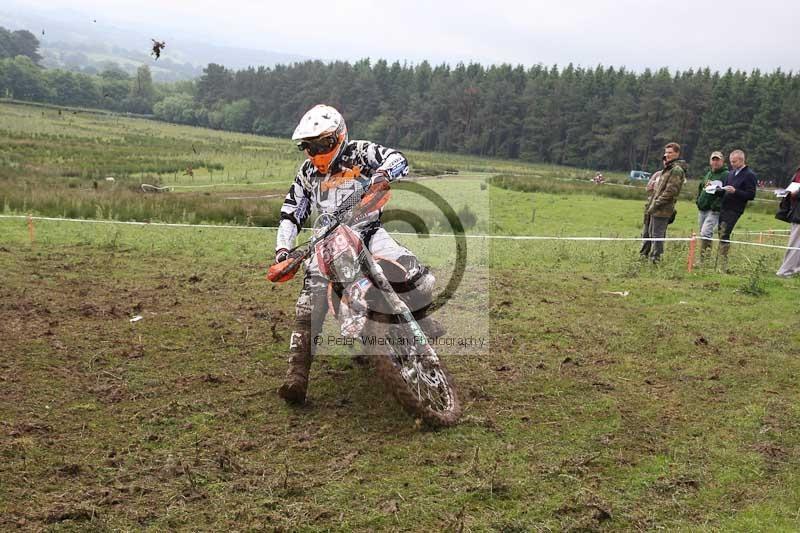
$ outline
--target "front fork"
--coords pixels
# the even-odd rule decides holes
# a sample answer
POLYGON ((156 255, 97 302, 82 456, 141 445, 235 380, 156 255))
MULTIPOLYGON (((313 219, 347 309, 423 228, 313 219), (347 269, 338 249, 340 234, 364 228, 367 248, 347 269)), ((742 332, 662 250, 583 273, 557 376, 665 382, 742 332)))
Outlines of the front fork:
POLYGON ((414 336, 415 344, 422 349, 424 354, 435 357, 435 353, 429 344, 427 338, 407 305, 395 292, 379 264, 375 260, 370 253, 364 254, 364 262, 371 277, 377 288, 381 290, 395 314, 400 315, 403 321, 408 324, 414 336))

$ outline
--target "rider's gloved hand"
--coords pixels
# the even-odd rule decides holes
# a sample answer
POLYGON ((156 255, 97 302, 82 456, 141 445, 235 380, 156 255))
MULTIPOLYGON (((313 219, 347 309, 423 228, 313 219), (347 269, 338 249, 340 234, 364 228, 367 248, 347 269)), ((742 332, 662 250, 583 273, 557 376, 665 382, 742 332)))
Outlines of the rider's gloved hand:
POLYGON ((365 179, 363 195, 357 207, 354 212, 355 219, 357 220, 377 210, 381 209, 389 198, 388 194, 390 187, 388 175, 385 171, 377 171, 369 178, 365 179))
POLYGON ((288 259, 289 255, 289 251, 288 250, 284 248, 279 248, 281 249, 276 250, 275 261, 276 264, 288 259))
POLYGON ((376 185, 379 185, 383 182, 388 182, 388 175, 385 171, 379 170, 373 174, 370 180, 370 188, 376 185))

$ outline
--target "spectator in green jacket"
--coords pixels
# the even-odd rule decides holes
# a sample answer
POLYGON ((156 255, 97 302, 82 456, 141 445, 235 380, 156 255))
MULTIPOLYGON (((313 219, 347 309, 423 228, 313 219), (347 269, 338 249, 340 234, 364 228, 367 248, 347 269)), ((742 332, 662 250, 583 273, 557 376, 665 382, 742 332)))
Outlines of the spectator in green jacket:
POLYGON ((650 260, 654 263, 659 262, 664 248, 664 238, 666 238, 667 226, 673 220, 676 213, 675 206, 681 189, 686 180, 687 166, 686 162, 680 158, 681 148, 679 144, 673 142, 666 144, 664 153, 665 165, 661 175, 656 185, 645 213, 650 216, 650 238, 655 239, 650 254, 650 260))
POLYGON ((698 220, 700 229, 701 245, 699 257, 701 262, 709 256, 713 243, 713 237, 714 229, 718 226, 722 197, 705 191, 706 187, 713 181, 719 181, 724 184, 728 173, 723 154, 719 151, 714 151, 709 159, 710 169, 699 183, 696 204, 699 211, 698 220))

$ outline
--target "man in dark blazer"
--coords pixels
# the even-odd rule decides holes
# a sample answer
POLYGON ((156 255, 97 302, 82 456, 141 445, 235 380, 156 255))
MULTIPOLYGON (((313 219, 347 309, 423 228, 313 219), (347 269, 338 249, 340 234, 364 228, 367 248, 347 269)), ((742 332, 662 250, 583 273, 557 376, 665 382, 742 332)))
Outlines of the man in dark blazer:
POLYGON ((745 153, 741 150, 733 150, 729 157, 731 168, 726 179, 724 188, 716 194, 723 196, 721 205, 718 228, 720 241, 719 250, 719 268, 723 271, 727 271, 727 262, 730 245, 729 241, 733 230, 737 222, 743 213, 749 201, 755 198, 757 183, 756 174, 746 165, 745 153))

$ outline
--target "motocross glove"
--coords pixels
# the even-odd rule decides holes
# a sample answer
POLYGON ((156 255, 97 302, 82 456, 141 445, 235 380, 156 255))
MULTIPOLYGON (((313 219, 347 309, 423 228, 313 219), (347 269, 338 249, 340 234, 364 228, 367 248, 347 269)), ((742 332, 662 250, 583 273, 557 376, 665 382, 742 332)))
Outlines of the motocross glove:
POLYGON ((281 248, 276 251, 275 262, 276 264, 288 259, 289 255, 289 251, 285 248, 281 248))

